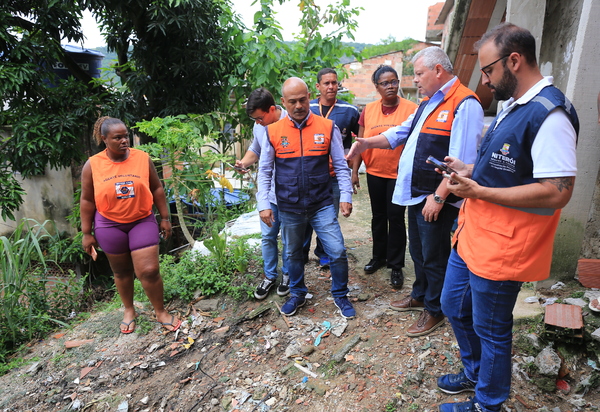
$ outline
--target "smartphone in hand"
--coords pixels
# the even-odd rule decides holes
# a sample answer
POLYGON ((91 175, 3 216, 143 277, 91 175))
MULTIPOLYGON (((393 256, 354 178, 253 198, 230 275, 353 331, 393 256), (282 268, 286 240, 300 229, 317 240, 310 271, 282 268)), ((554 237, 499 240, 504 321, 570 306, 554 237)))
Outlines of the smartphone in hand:
POLYGON ((446 164, 437 159, 432 156, 429 156, 426 161, 434 165, 439 169, 449 174, 453 173, 457 173, 456 171, 451 168, 446 164))
POLYGON ((452 184, 456 184, 456 181, 452 180, 450 176, 451 173, 458 173, 447 165, 447 164, 437 159, 432 156, 429 156, 426 161, 428 163, 435 165, 436 168, 440 169, 443 173, 442 172, 443 177, 448 178, 452 184))

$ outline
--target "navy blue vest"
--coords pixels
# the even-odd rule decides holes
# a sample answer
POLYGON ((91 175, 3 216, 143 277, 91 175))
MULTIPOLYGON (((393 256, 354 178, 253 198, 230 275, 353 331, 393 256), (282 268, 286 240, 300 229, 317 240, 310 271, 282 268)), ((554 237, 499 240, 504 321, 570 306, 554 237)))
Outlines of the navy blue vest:
MULTIPOLYGON (((434 167, 426 162, 428 156, 432 156, 442 161, 448 155, 452 123, 460 105, 467 99, 478 99, 472 91, 460 84, 459 79, 444 98, 429 115, 419 133, 413 161, 413 166, 411 186, 411 197, 433 194, 443 179, 442 175, 434 171, 434 167), (442 110, 452 110, 452 121, 436 124, 435 119, 440 115, 442 110), (438 128, 442 123, 445 129, 438 128)), ((416 112, 408 134, 410 137, 429 100, 424 100, 419 106, 416 112)), ((462 199, 454 194, 449 194, 446 200, 449 203, 454 203, 462 199)))
MULTIPOLYGON (((561 91, 551 85, 542 89, 539 94, 526 104, 517 106, 496 126, 498 116, 489 128, 482 141, 474 168, 472 178, 482 186, 503 188, 538 182, 533 176, 533 161, 531 155, 531 147, 542 124, 550 112, 560 106, 567 114, 578 135, 579 129, 579 121, 575 110, 571 103, 561 91)), ((550 150, 560 150, 559 146, 550 150)))

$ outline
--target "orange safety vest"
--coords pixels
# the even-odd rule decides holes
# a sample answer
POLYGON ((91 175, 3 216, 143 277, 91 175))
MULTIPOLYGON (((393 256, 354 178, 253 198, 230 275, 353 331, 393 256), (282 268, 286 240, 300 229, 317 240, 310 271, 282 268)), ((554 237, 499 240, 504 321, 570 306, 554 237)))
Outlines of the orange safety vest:
MULTIPOLYGON (((364 138, 376 136, 387 130, 404 122, 416 109, 417 105, 411 101, 400 97, 400 101, 398 107, 394 112, 387 115, 383 114, 382 109, 382 100, 377 101, 367 104, 364 110, 364 138)), ((405 145, 402 145, 392 150, 388 149, 367 149, 361 155, 366 167, 366 171, 371 175, 391 179, 397 179, 398 161, 405 145)))
POLYGON ((92 172, 95 204, 98 212, 106 218, 119 223, 130 223, 149 216, 152 212, 153 198, 149 185, 149 156, 141 150, 130 148, 128 158, 122 162, 114 162, 109 159, 105 150, 89 158, 92 172))
POLYGON ((505 280, 528 282, 542 280, 549 277, 554 238, 560 215, 561 209, 537 214, 534 209, 508 207, 477 199, 468 198, 464 202, 459 213, 458 227, 454 235, 453 244, 471 272, 483 278, 500 281, 505 280))
POLYGON ((329 171, 330 148, 333 129, 333 121, 311 114, 301 129, 297 128, 292 120, 286 117, 275 123, 269 125, 267 129, 269 140, 275 151, 275 177, 277 202, 280 210, 300 213, 300 212, 316 210, 333 203, 331 180, 329 171))
MULTIPOLYGON (((429 195, 435 191, 443 179, 442 175, 436 172, 432 166, 425 161, 430 155, 442 161, 448 154, 453 121, 457 110, 462 102, 469 98, 479 99, 471 90, 461 84, 458 78, 443 99, 426 118, 418 136, 413 163, 411 186, 411 197, 418 197, 422 195, 429 195)), ((429 99, 425 98, 417 110, 413 119, 411 128, 408 134, 410 136, 420 117, 429 99)), ((445 200, 449 203, 457 202, 459 198, 452 194, 445 200)))

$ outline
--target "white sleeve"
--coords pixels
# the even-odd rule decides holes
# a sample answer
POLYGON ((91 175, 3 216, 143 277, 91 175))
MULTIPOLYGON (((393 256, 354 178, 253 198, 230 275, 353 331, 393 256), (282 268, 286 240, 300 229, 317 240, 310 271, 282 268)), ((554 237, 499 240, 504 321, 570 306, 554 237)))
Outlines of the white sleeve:
POLYGON ((533 178, 546 178, 575 176, 577 171, 576 152, 576 146, 577 134, 566 113, 560 108, 555 108, 547 117, 542 124, 532 146, 531 152, 533 163, 533 178))

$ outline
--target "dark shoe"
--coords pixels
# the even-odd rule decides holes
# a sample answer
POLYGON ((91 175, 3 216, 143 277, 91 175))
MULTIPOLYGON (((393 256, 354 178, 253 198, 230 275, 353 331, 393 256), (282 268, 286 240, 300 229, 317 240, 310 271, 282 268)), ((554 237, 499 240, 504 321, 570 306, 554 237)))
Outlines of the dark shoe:
POLYGON ((255 298, 259 300, 266 298, 269 293, 270 290, 274 284, 274 280, 271 280, 265 277, 257 287, 254 293, 255 298))
POLYGON ((435 317, 430 314, 428 310, 425 309, 416 323, 411 326, 407 331, 407 336, 412 337, 416 337, 426 335, 432 332, 436 329, 441 326, 445 323, 445 317, 446 316, 442 315, 435 317))
POLYGON ((296 313, 297 309, 305 305, 306 301, 305 297, 291 296, 281 308, 281 313, 287 316, 291 316, 296 313))
POLYGON ((319 263, 322 270, 325 270, 329 268, 330 266, 330 261, 329 257, 325 256, 326 257, 320 257, 319 259, 319 263))
POLYGON ((424 303, 420 301, 415 300, 410 295, 398 301, 392 301, 390 304, 390 308, 399 311, 423 311, 424 307, 424 303))
POLYGON ((386 265, 386 261, 384 260, 371 259, 364 268, 365 273, 370 274, 374 273, 375 272, 380 268, 386 265))
POLYGON ((394 289, 401 289, 403 285, 404 281, 404 276, 402 270, 403 269, 392 269, 391 274, 391 284, 394 289))
POLYGON ((470 400, 466 402, 454 403, 447 403, 439 405, 439 411, 442 412, 484 412, 479 403, 470 400))
POLYGON ((437 384, 440 390, 446 393, 451 394, 456 394, 461 393, 467 391, 475 391, 476 383, 468 379, 465 374, 463 368, 459 373, 455 374, 449 374, 439 377, 437 381, 437 384))
POLYGON ((289 285, 289 275, 285 274, 283 274, 279 285, 277 289, 277 295, 281 296, 285 296, 289 294, 290 290, 289 285))
POLYGON ((355 317, 356 315, 355 308, 354 310, 353 306, 347 297, 343 297, 339 298, 334 298, 334 302, 340 311, 340 313, 343 317, 347 319, 351 319, 355 317))

